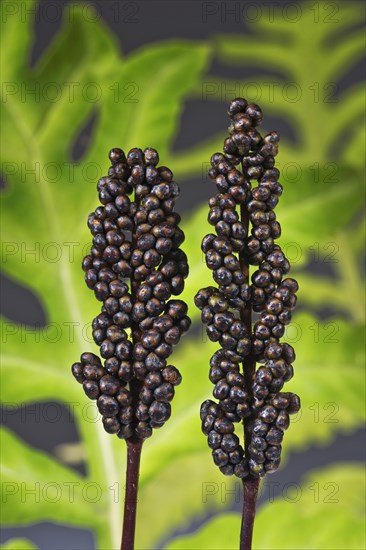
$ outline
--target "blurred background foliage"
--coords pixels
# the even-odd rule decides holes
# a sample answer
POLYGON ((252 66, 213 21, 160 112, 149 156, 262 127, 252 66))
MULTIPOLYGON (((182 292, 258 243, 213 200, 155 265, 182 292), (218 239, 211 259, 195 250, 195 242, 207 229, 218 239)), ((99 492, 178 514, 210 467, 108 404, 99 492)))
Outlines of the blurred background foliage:
MULTIPOLYGON (((247 99, 259 102, 265 114, 264 132, 274 120, 285 128, 278 159, 284 191, 277 213, 283 229, 281 244, 293 265, 292 275, 300 281, 299 310, 285 336, 297 351, 295 378, 288 386, 302 397, 302 410, 285 436, 283 472, 288 462, 316 446, 330 446, 338 436, 355 432, 364 422, 364 297, 363 293, 364 223, 363 205, 364 99, 361 82, 348 85, 347 74, 364 56, 363 5, 356 2, 303 4, 299 20, 284 18, 281 7, 234 33, 213 33, 206 40, 168 39, 150 43, 124 56, 114 35, 101 19, 86 18, 82 3, 65 7, 62 27, 34 67, 29 64, 34 35, 33 18, 22 16, 21 2, 3 2, 1 62, 2 75, 1 132, 2 165, 3 270, 6 275, 35 294, 43 305, 49 323, 25 339, 22 327, 3 317, 1 388, 3 404, 17 406, 46 402, 62 403, 72 411, 81 442, 59 447, 58 453, 47 453, 4 425, 1 432, 4 498, 1 516, 3 527, 21 527, 45 521, 93 530, 97 549, 119 548, 125 462, 123 442, 104 433, 101 422, 94 422, 82 392, 70 374, 70 366, 85 349, 96 351, 86 339, 84 326, 97 314, 98 304, 85 286, 80 264, 85 244, 90 241, 85 219, 97 203, 92 181, 108 170, 107 151, 112 147, 152 146, 159 150, 161 163, 171 167, 186 199, 184 227, 191 274, 184 292, 195 324, 172 358, 185 379, 174 400, 172 419, 144 445, 138 515, 137 549, 232 549, 237 548, 240 506, 229 492, 239 490, 237 481, 224 477, 213 464, 199 423, 199 404, 211 394, 207 364, 215 347, 204 338, 192 296, 211 281, 200 251, 200 240, 207 230, 207 204, 196 199, 215 192, 205 174, 210 155, 221 148, 226 133, 225 125, 180 149, 174 147, 186 105, 196 102, 203 107, 214 104, 210 112, 221 122, 228 101, 245 90, 247 99), (20 254, 19 250, 44 249, 57 242, 61 255, 55 262, 20 254), (80 131, 93 116, 93 132, 78 159, 72 150, 80 131), (46 89, 53 82, 63 92, 52 102, 45 93, 21 95, 21 89, 46 89), (34 488, 35 482, 48 489, 47 496, 23 498, 22 488, 34 488), (101 94, 97 102, 85 100, 89 82, 96 83, 101 94), (100 488, 100 495, 84 493, 87 486, 100 488), (28 176, 26 171, 38 166, 40 177, 28 176), (69 330, 58 330, 75 322, 73 339, 69 330), (71 101, 69 82, 77 82, 71 101), (229 77, 215 76, 218 69, 229 77)), ((357 460, 340 461, 336 455, 320 468, 304 472, 300 485, 285 477, 288 484, 259 507, 254 539, 254 549, 360 549, 365 547, 363 515, 364 475, 357 460)), ((36 547, 21 537, 1 546, 9 550, 36 547)), ((281 485, 276 474, 264 482, 281 485)), ((28 10, 37 3, 27 0, 28 10)))

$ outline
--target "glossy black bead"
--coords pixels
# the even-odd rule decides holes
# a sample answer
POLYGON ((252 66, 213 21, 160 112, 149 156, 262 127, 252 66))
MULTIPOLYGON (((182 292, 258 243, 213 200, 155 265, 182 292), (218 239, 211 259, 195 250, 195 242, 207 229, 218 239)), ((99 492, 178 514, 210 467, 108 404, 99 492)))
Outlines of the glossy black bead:
POLYGON ((248 449, 249 455, 254 462, 258 464, 263 464, 265 461, 265 457, 264 453, 257 448, 251 444, 248 447, 248 449))
POLYGON ((169 419, 171 412, 171 408, 169 403, 161 402, 154 401, 150 407, 149 410, 149 414, 151 418, 154 422, 161 423, 165 422, 169 419))
POLYGON ((100 379, 99 386, 100 389, 103 394, 112 395, 113 395, 117 394, 120 388, 120 382, 113 376, 109 374, 104 376, 100 379))
POLYGON ((249 474, 249 466, 248 462, 244 459, 240 461, 240 463, 235 466, 234 471, 235 475, 240 478, 242 479, 248 476, 249 474))
POLYGON ((293 414, 297 413, 300 409, 300 397, 295 394, 291 394, 289 406, 288 405, 287 411, 289 414, 293 414))
POLYGON ((148 371, 154 371, 163 369, 165 366, 165 361, 156 355, 156 354, 152 352, 147 355, 147 356, 145 360, 145 365, 148 371))
POLYGON ((263 451, 268 447, 268 443, 266 442, 265 438, 261 437, 258 435, 253 435, 252 439, 251 440, 251 446, 259 451, 263 451))
POLYGON ((93 380, 85 380, 81 383, 83 384, 83 388, 85 393, 89 398, 94 400, 98 398, 100 394, 99 386, 97 381, 93 380))
MULTIPOLYGON (((211 449, 216 449, 220 448, 222 439, 223 436, 214 430, 211 430, 208 434, 208 444, 211 449)), ((205 419, 202 421, 205 422, 205 419)))
POLYGON ((224 466, 228 464, 229 458, 227 453, 220 448, 216 448, 212 452, 213 459, 216 465, 220 467, 224 466))
POLYGON ((289 416, 288 412, 284 410, 280 410, 277 417, 276 422, 276 427, 277 427, 281 430, 287 430, 289 426, 290 422, 289 416))
MULTIPOLYGON (((207 415, 202 421, 202 431, 205 435, 209 435, 212 429, 215 419, 216 418, 212 415, 207 415)), ((221 436, 219 436, 213 430, 213 433, 217 435, 218 440, 221 441, 221 436)), ((211 448, 215 448, 219 446, 220 445, 215 445, 211 448)))
POLYGON ((265 452, 265 456, 267 460, 271 462, 275 462, 279 461, 281 454, 281 445, 275 446, 269 445, 265 452))
POLYGON ((265 466, 261 463, 256 462, 255 460, 251 458, 248 462, 249 469, 251 474, 255 477, 259 478, 263 476, 265 472, 264 467, 265 466))
POLYGON ((173 399, 174 395, 174 390, 173 385, 168 382, 164 382, 164 383, 157 387, 154 391, 154 397, 157 401, 166 403, 169 402, 173 399))
POLYGON ((223 435, 221 445, 221 450, 222 448, 225 452, 229 453, 235 450, 239 445, 239 439, 235 434, 231 433, 232 434, 227 434, 223 435))
POLYGON ((118 415, 118 420, 122 423, 120 424, 128 425, 132 422, 134 415, 134 410, 132 406, 126 406, 128 407, 122 409, 118 415))
POLYGON ((277 428, 273 427, 272 426, 266 435, 266 440, 269 445, 276 445, 276 446, 281 444, 283 439, 283 431, 277 428))
POLYGON ((102 415, 107 417, 111 416, 115 416, 119 412, 119 408, 120 408, 117 400, 113 397, 106 395, 101 395, 98 399, 97 404, 99 411, 102 415))
POLYGON ((264 406, 259 412, 259 416, 262 420, 268 424, 269 424, 273 423, 276 419, 278 414, 276 410, 273 406, 269 405, 264 406))
POLYGON ((121 381, 125 382, 129 382, 131 379, 133 374, 131 362, 124 360, 122 360, 118 371, 118 377, 121 381))
POLYGON ((120 423, 117 418, 114 416, 112 417, 103 417, 102 419, 104 428, 107 432, 108 433, 113 434, 117 434, 120 430, 120 423))
POLYGON ((71 368, 73 374, 75 378, 79 383, 83 383, 84 379, 83 369, 83 365, 81 363, 77 362, 78 363, 74 363, 71 368))
POLYGON ((85 379, 90 380, 100 380, 105 373, 103 368, 97 365, 85 365, 85 366, 82 370, 82 375, 85 379))
POLYGON ((233 433, 234 431, 234 427, 232 422, 223 417, 221 418, 217 418, 215 421, 214 427, 215 431, 216 431, 221 434, 226 434, 233 433))
POLYGON ((269 429, 269 425, 261 419, 259 418, 258 418, 254 420, 252 427, 253 434, 254 434, 259 437, 263 438, 267 433, 269 429))
POLYGON ((165 381, 170 383, 174 386, 181 384, 182 378, 179 372, 175 367, 171 366, 168 366, 162 370, 162 375, 165 381))

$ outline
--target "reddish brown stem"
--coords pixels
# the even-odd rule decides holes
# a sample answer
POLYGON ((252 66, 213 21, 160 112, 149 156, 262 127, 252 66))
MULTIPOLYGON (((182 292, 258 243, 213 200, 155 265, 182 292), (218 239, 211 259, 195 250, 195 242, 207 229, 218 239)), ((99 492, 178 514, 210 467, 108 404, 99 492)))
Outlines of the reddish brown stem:
POLYGON ((251 476, 243 480, 243 508, 240 541, 240 550, 252 550, 252 541, 253 531, 256 509, 256 505, 259 483, 260 480, 251 476))
MULTIPOLYGON (((240 550, 251 550, 252 546, 252 539, 256 508, 256 503, 259 484, 259 480, 250 475, 243 480, 243 505, 242 520, 240 540, 240 550)), ((251 354, 246 357, 243 367, 245 382, 245 389, 251 401, 252 395, 252 388, 256 364, 255 356, 251 354)), ((250 338, 252 334, 252 312, 251 305, 249 302, 246 307, 241 310, 240 315, 250 338)), ((249 276, 249 263, 244 252, 239 255, 241 269, 244 275, 246 283, 250 283, 249 276)), ((245 205, 241 205, 241 220, 247 232, 249 231, 249 214, 245 205)), ((244 439, 245 455, 248 456, 248 446, 250 442, 250 435, 247 428, 250 417, 244 422, 244 439)))
POLYGON ((129 440, 127 443, 127 459, 126 480, 123 529, 122 535, 121 550, 133 550, 134 548, 135 531, 136 523, 137 499, 140 461, 142 446, 142 440, 133 441, 129 440))
MULTIPOLYGON (((134 550, 134 543, 135 537, 138 488, 139 474, 141 454, 143 441, 138 439, 134 437, 126 441, 127 449, 127 458, 126 481, 123 525, 121 546, 121 550, 134 550)), ((141 381, 134 379, 130 383, 130 390, 133 402, 137 404, 139 394, 141 387, 141 381)), ((139 329, 138 324, 134 322, 131 327, 131 331, 132 341, 134 345, 139 341, 141 333, 139 329)), ((130 281, 132 302, 134 302, 139 283, 132 276, 130 281)), ((134 248, 136 244, 136 236, 135 231, 132 236, 132 247, 134 248)))

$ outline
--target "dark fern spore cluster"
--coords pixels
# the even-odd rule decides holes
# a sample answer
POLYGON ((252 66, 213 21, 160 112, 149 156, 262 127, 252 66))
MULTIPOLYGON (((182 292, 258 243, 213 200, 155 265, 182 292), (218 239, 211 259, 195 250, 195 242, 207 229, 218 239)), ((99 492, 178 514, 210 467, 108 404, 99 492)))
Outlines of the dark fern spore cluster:
POLYGON ((212 270, 217 287, 212 286, 199 290, 194 301, 201 312, 202 322, 207 325, 208 338, 221 346, 211 359, 209 377, 214 386, 213 395, 217 401, 207 400, 201 406, 202 431, 207 435, 214 461, 223 473, 243 478, 250 474, 257 477, 276 470, 280 462, 283 433, 289 426, 289 415, 298 411, 301 404, 297 395, 281 391, 284 385, 293 375, 294 350, 290 345, 280 342, 296 302, 297 282, 293 279, 284 277, 291 267, 275 240, 280 237, 281 229, 274 212, 282 191, 274 158, 278 151, 279 135, 274 131, 263 137, 256 128, 263 118, 260 107, 238 97, 230 103, 228 111, 231 122, 229 129, 230 136, 224 142, 224 154, 217 153, 212 156, 209 177, 215 181, 218 192, 209 202, 208 222, 215 228, 215 232, 203 237, 202 246, 208 268, 212 270), (234 431, 234 423, 245 422, 245 451, 234 431), (245 315, 248 310, 258 317, 249 335, 245 315), (254 379, 245 366, 250 362, 263 364, 255 371, 254 379), (251 285, 248 279, 249 264, 259 268, 251 275, 251 285), (248 235, 249 221, 252 229, 248 235))
POLYGON ((110 150, 109 157, 112 163, 107 176, 99 179, 97 187, 101 205, 88 217, 88 226, 93 236, 92 249, 82 262, 86 282, 102 305, 101 313, 92 322, 94 342, 99 346, 103 363, 94 353, 82 353, 80 361, 71 366, 74 377, 81 383, 87 396, 95 400, 102 417, 105 430, 123 439, 137 438, 142 440, 152 435, 152 429, 161 427, 170 417, 174 387, 182 381, 179 371, 166 362, 182 334, 188 330, 190 323, 185 302, 171 298, 181 293, 188 273, 187 257, 180 247, 184 240, 184 234, 179 227, 180 217, 174 210, 175 200, 179 193, 179 188, 169 168, 158 165, 159 159, 157 151, 151 148, 130 150, 126 157, 122 149, 110 150))

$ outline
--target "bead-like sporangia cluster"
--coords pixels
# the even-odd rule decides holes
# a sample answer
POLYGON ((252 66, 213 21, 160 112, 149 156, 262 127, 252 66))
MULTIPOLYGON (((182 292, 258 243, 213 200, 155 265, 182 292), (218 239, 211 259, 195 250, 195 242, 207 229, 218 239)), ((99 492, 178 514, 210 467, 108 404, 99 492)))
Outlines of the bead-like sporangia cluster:
POLYGON ((166 362, 173 348, 190 325, 186 304, 182 301, 170 298, 182 292, 188 271, 187 257, 180 247, 184 240, 184 234, 178 226, 181 217, 174 211, 175 200, 179 193, 179 188, 170 170, 163 166, 157 167, 159 160, 157 151, 151 148, 130 150, 126 157, 122 149, 110 150, 109 157, 112 163, 107 176, 99 179, 97 187, 101 204, 88 218, 88 225, 93 237, 91 252, 83 260, 86 284, 93 290, 97 299, 103 303, 101 312, 92 322, 94 342, 99 346, 104 363, 94 353, 82 353, 80 361, 72 365, 72 372, 89 398, 96 400, 106 431, 124 439, 135 438, 144 439, 150 436, 153 428, 159 428, 167 421, 171 412, 170 402, 174 395, 174 386, 181 382, 180 371, 166 362))
POLYGON ((204 237, 202 247, 208 268, 212 270, 217 287, 211 286, 198 291, 195 300, 210 339, 222 347, 211 357, 209 377, 214 385, 213 395, 217 401, 207 400, 201 406, 202 431, 207 435, 214 461, 223 473, 243 478, 250 474, 257 477, 276 470, 280 462, 283 433, 289 426, 289 414, 299 411, 300 403, 297 395, 281 391, 285 382, 293 377, 294 350, 289 344, 279 342, 291 317, 291 312, 295 305, 298 286, 294 279, 283 277, 288 273, 290 266, 281 249, 275 242, 282 232, 274 211, 282 191, 274 159, 278 151, 279 135, 274 131, 262 138, 256 127, 262 120, 262 110, 255 104, 248 104, 246 100, 239 98, 230 103, 228 111, 231 122, 229 129, 230 135, 224 142, 224 154, 217 153, 212 156, 209 177, 215 181, 218 192, 209 202, 208 222, 215 227, 215 232, 204 237), (244 420, 246 441, 245 451, 234 431, 234 423, 244 420), (257 319, 252 327, 249 314, 249 329, 246 320, 248 310, 256 315, 257 319), (248 279, 249 264, 258 267, 251 277, 251 285, 248 279), (255 371, 255 362, 264 364, 255 371), (254 365, 250 373, 245 366, 250 364, 254 365), (250 221, 251 233, 247 235, 250 221), (242 171, 235 167, 240 163, 242 171), (240 371, 240 363, 245 367, 240 371), (258 182, 252 185, 251 180, 258 182))

